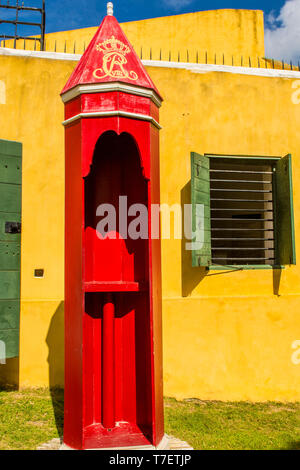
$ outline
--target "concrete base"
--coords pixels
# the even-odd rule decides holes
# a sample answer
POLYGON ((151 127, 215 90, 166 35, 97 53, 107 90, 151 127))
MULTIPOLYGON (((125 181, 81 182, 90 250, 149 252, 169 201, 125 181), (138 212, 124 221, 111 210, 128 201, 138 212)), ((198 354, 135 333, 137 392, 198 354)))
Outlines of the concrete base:
MULTIPOLYGON (((141 450, 171 450, 194 450, 188 443, 167 435, 165 435, 161 442, 157 447, 153 446, 140 446, 120 448, 94 449, 89 450, 100 450, 121 451, 126 450, 130 451, 141 450)), ((53 439, 53 440, 38 447, 37 450, 75 450, 61 443, 60 439, 53 439)))
MULTIPOLYGON (((121 447, 115 447, 96 449, 87 449, 90 450, 109 450, 113 451, 118 450, 118 451, 133 450, 169 450, 169 438, 165 435, 161 442, 157 447, 149 445, 141 446, 121 447)), ((73 449, 64 444, 62 444, 60 448, 60 450, 73 450, 73 449)))

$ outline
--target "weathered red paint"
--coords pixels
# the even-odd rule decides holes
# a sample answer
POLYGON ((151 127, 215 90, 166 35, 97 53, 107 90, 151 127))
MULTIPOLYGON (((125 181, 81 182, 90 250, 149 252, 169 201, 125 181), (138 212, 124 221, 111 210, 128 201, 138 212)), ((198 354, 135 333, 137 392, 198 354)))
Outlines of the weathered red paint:
POLYGON ((105 295, 103 309, 103 362, 102 366, 103 372, 103 418, 102 420, 104 428, 108 429, 112 429, 116 426, 115 411, 115 332, 115 307, 113 297, 111 293, 105 295))
MULTIPOLYGON (((111 204, 118 208, 119 196, 127 195, 128 205, 142 203, 149 207, 160 202, 159 177, 159 130, 145 116, 153 117, 158 123, 159 113, 157 105, 147 96, 133 91, 86 90, 66 103, 65 118, 75 120, 66 124, 65 137, 66 170, 65 291, 65 418, 64 443, 74 449, 116 448, 159 444, 164 435, 162 381, 161 289, 160 240, 133 240, 122 237, 120 227, 116 227, 116 239, 103 238, 97 231, 97 223, 102 219, 96 216, 96 209, 101 203, 111 204), (116 112, 134 113, 138 117, 91 115, 86 113, 116 112)), ((125 69, 125 77, 118 76, 118 82, 130 83, 126 73, 130 71, 136 86, 157 91, 114 17, 106 17, 63 91, 63 96, 79 84, 83 85, 116 81, 114 77, 95 78, 94 70, 103 69, 103 54, 94 48, 113 36, 127 48, 126 63, 119 54, 111 71, 125 69)), ((149 233, 151 233, 151 211, 149 210, 149 233)))
POLYGON ((157 107, 153 104, 149 98, 133 96, 127 93, 117 92, 105 92, 107 93, 88 94, 84 94, 79 97, 72 100, 65 105, 65 119, 68 119, 80 113, 96 112, 100 109, 105 112, 117 110, 150 116, 157 120, 159 119, 157 107))
MULTIPOLYGON (((111 16, 106 16, 84 54, 80 62, 69 79, 62 92, 64 93, 80 84, 105 83, 110 82, 120 81, 138 86, 155 90, 159 96, 159 94, 155 86, 134 50, 132 46, 129 42, 115 17, 111 16), (103 67, 101 60, 103 54, 101 50, 97 49, 97 44, 102 44, 113 37, 129 48, 130 52, 125 54, 126 60, 126 64, 121 64, 128 73, 132 71, 137 74, 138 78, 132 77, 132 74, 125 77, 107 76, 104 71, 100 74, 99 69, 103 67), (105 75, 102 79, 100 75, 105 75)), ((119 49, 123 47, 119 44, 119 49)), ((105 45, 102 47, 105 49, 105 45)))

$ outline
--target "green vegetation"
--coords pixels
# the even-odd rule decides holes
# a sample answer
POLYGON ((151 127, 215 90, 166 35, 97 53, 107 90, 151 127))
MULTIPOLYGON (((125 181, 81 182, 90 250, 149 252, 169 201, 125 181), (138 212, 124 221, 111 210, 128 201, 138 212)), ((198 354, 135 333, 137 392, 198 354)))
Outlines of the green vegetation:
POLYGON ((0 450, 29 450, 36 449, 37 446, 59 436, 62 429, 63 413, 63 390, 55 390, 50 396, 49 389, 29 389, 31 390, 13 391, 0 391, 0 450), (53 397, 54 408, 52 403, 53 397))
MULTIPOLYGON (((186 441, 196 449, 210 450, 215 449, 254 449, 259 450, 266 449, 295 449, 300 450, 300 403, 252 403, 244 402, 240 403, 206 402, 198 400, 186 400, 181 402, 167 398, 165 402, 166 421, 165 426, 167 433, 186 441)), ((19 449, 34 449, 41 444, 62 435, 63 413, 63 390, 55 390, 50 394, 47 389, 32 389, 19 391, 0 391, 0 450, 19 449)))
POLYGON ((216 402, 209 402, 197 400, 186 400, 180 403, 174 399, 165 399, 165 406, 166 422, 165 427, 168 434, 173 435, 186 441, 196 449, 209 450, 270 450, 289 449, 300 450, 300 403, 284 403, 216 402))

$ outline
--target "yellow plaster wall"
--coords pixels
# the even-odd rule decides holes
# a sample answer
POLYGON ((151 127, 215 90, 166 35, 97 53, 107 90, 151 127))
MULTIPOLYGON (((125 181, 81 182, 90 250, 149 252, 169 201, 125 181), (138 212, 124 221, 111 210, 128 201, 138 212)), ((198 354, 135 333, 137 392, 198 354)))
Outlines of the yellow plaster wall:
POLYGON ((179 51, 181 61, 187 60, 187 49, 189 52, 189 60, 194 63, 198 51, 199 61, 203 61, 207 50, 210 61, 217 53, 217 61, 220 62, 223 52, 227 61, 231 64, 232 56, 237 60, 242 54, 245 58, 250 56, 255 57, 264 55, 264 33, 263 12, 255 10, 227 10, 205 11, 187 14, 127 23, 121 25, 137 51, 143 50, 147 59, 152 48, 153 59, 158 59, 160 55, 160 49, 162 49, 162 60, 169 60, 169 50, 172 54, 170 59, 177 61, 179 51))
MULTIPOLYGON (((136 21, 121 24, 124 31, 140 56, 143 48, 143 59, 150 59, 150 48, 153 59, 159 59, 162 50, 162 60, 169 60, 171 51, 171 60, 178 61, 178 53, 182 62, 187 61, 187 49, 189 53, 189 62, 195 62, 198 51, 198 59, 202 64, 206 59, 205 54, 208 54, 207 58, 208 62, 223 63, 223 53, 225 63, 232 65, 232 57, 236 65, 241 63, 241 56, 243 56, 243 62, 249 64, 249 55, 254 65, 257 61, 257 57, 264 57, 264 29, 263 12, 258 10, 249 10, 228 9, 224 10, 202 11, 194 13, 136 21)), ((46 34, 46 50, 59 52, 81 53, 95 34, 97 27, 46 34)), ((28 40, 25 48, 33 48, 34 44, 28 40)), ((24 48, 24 41, 19 41, 18 47, 24 48)))
MULTIPOLYGON (((299 401, 299 374, 300 364, 296 365, 290 360, 296 351, 291 347, 296 338, 300 339, 299 314, 299 296, 260 296, 255 295, 248 297, 193 297, 189 299, 164 299, 164 391, 166 396, 175 396, 179 399, 189 397, 197 397, 204 400, 253 401, 299 401)), ((243 279, 236 278, 237 289, 243 283, 243 279)), ((258 283, 261 275, 256 273, 258 283)), ((233 278, 224 282, 233 283, 233 278)))
MULTIPOLYGON (((300 265, 282 270, 258 270, 237 272, 207 271, 203 268, 191 268, 191 256, 183 248, 181 240, 164 240, 162 244, 163 262, 163 296, 165 394, 169 396, 229 400, 300 400, 300 365, 292 363, 293 342, 300 339, 300 265)), ((300 175, 300 154, 299 147, 300 105, 293 104, 291 95, 294 91, 292 79, 258 77, 226 73, 211 73, 199 74, 184 70, 152 68, 148 71, 165 99, 161 112, 161 178, 162 200, 170 205, 190 203, 190 152, 223 154, 280 155, 293 154, 293 165, 296 248, 300 242, 300 195, 298 182, 300 175)))
MULTIPOLYGON (((300 365, 292 362, 292 343, 300 338, 300 265, 280 271, 207 272, 201 268, 191 268, 190 256, 183 250, 182 241, 165 239, 162 244, 163 264, 163 301, 165 394, 171 396, 226 400, 300 400, 300 365)), ((6 83, 6 105, 0 105, 0 137, 23 142, 23 199, 20 385, 63 385, 63 286, 64 180, 63 107, 58 94, 74 66, 75 62, 0 56, 0 80, 6 83), (33 275, 34 268, 45 268, 45 279, 35 279, 33 275)), ((149 67, 149 72, 165 100, 161 109, 161 187, 162 203, 189 203, 190 152, 274 155, 293 154, 294 194, 296 233, 296 246, 299 247, 300 227, 300 192, 297 184, 300 174, 299 130, 300 126, 300 106, 292 103, 293 79, 260 77, 217 72, 199 74, 184 70, 149 67)))
MULTIPOLYGON (((22 214, 21 316, 19 374, 19 384, 37 386, 48 385, 50 376, 52 385, 63 384, 63 323, 64 273, 64 133, 62 124, 64 111, 59 94, 76 63, 18 57, 14 58, 0 56, 0 81, 5 82, 6 94, 6 104, 0 104, 0 135, 6 139, 23 142, 22 214), (34 278, 34 269, 45 269, 45 279, 34 278), (58 327, 53 333, 53 325, 58 327)), ((2 367, 11 368, 7 366, 0 366, 0 375, 2 367)), ((14 377, 18 371, 15 366, 14 377)))

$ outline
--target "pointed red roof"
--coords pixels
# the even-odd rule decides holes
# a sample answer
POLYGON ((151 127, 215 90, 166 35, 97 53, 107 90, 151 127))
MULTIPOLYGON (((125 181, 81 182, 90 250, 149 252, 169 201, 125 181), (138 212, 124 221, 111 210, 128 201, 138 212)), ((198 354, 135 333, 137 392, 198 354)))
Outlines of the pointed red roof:
POLYGON ((129 41, 128 41, 117 20, 114 16, 106 16, 103 20, 98 30, 71 76, 63 89, 62 94, 79 85, 113 82, 122 82, 154 90, 160 97, 159 93, 129 41))

